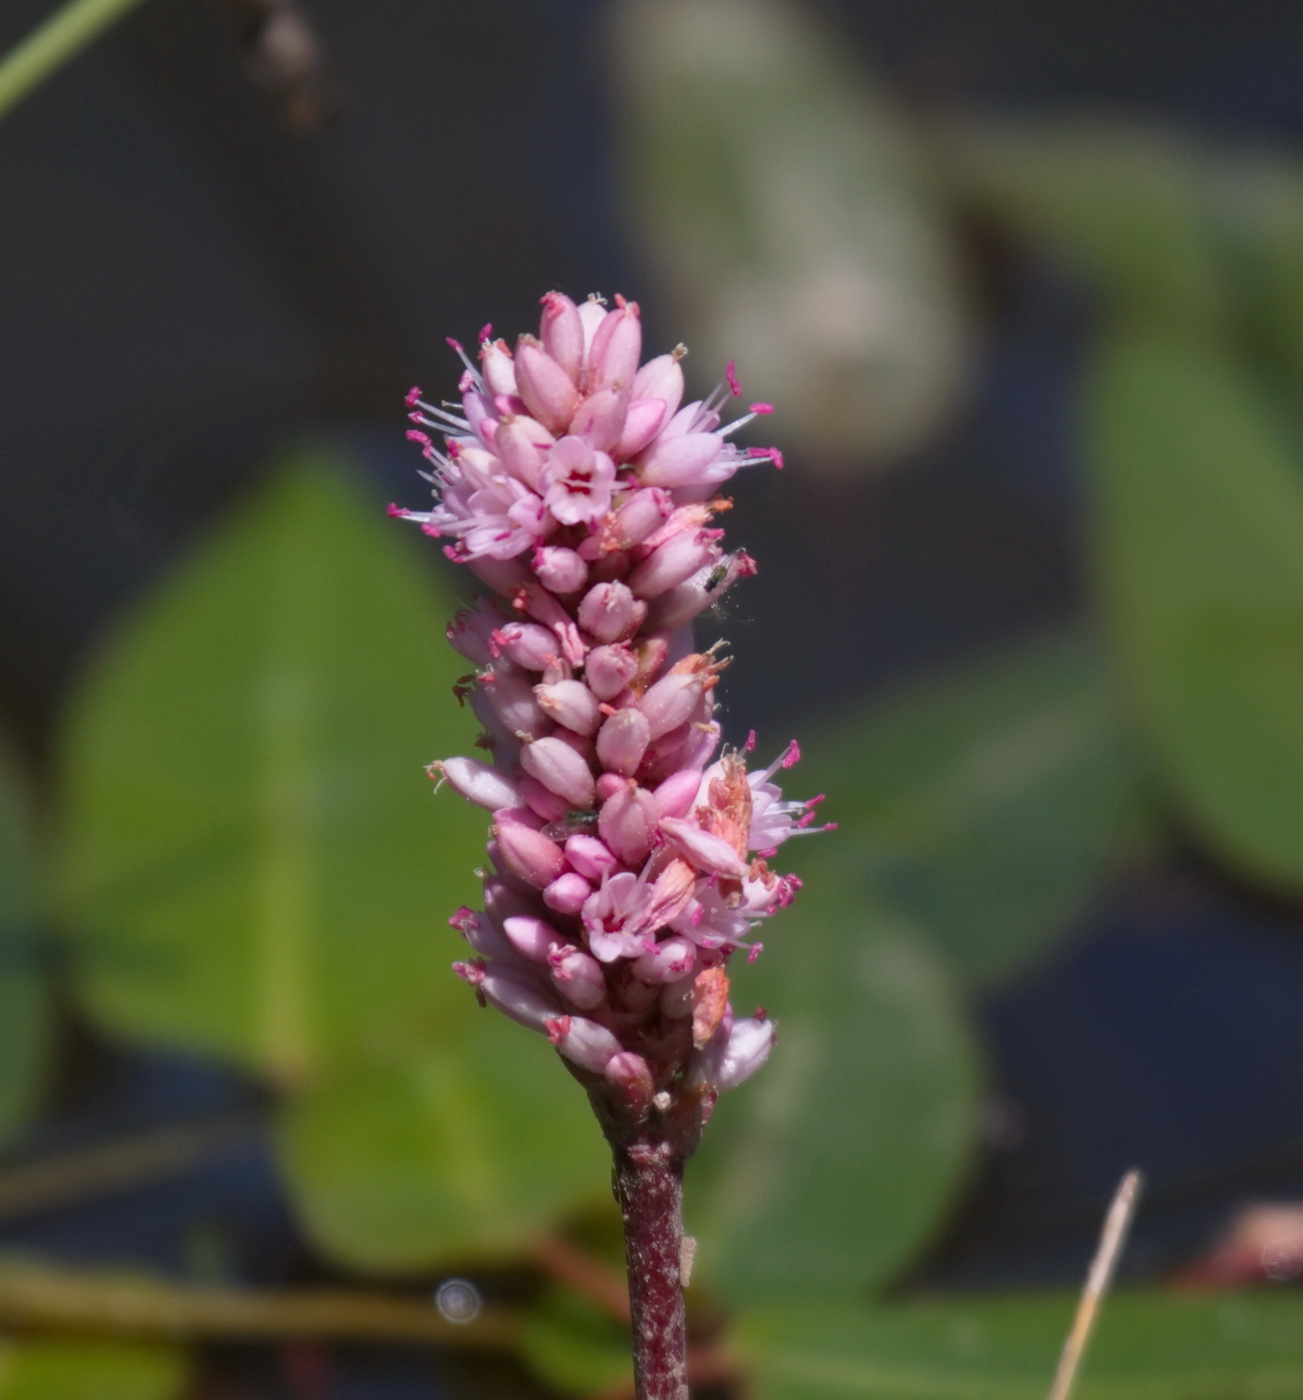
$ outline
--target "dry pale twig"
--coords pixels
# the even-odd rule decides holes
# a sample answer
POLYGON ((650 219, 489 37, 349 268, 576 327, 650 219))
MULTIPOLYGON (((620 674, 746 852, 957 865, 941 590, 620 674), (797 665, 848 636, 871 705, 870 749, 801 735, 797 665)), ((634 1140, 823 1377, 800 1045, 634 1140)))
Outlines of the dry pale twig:
POLYGON ((120 1275, 96 1274, 16 1261, 0 1262, 0 1316, 9 1328, 175 1339, 319 1338, 424 1343, 476 1350, 496 1350, 513 1347, 518 1337, 517 1318, 510 1313, 486 1308, 468 1325, 445 1319, 433 1303, 416 1298, 334 1289, 287 1291, 229 1289, 120 1275))
POLYGON ((1071 1329, 1065 1343, 1047 1400, 1067 1400, 1096 1322, 1100 1306, 1112 1280, 1137 1204, 1143 1180, 1141 1173, 1134 1168, 1124 1176, 1116 1192, 1107 1214, 1096 1254, 1091 1264, 1071 1329))

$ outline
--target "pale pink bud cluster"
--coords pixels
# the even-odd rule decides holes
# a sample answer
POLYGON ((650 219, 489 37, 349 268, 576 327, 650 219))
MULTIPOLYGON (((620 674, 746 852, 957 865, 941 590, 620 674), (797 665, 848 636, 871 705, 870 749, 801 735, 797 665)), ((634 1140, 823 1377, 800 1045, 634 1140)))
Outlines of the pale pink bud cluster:
POLYGON ((721 407, 738 388, 731 364, 724 384, 706 401, 683 404, 682 347, 643 363, 639 307, 618 297, 610 310, 596 297, 579 306, 555 291, 545 296, 539 336, 521 335, 514 350, 484 328, 477 369, 464 352, 460 402, 433 406, 414 389, 407 399, 435 490, 432 510, 390 512, 417 521, 492 591, 449 625, 448 640, 476 669, 457 688, 483 726, 489 762, 460 756, 431 765, 431 773, 492 814, 483 913, 462 909, 452 919, 475 955, 455 967, 484 1001, 548 1037, 583 1080, 628 1116, 689 1098, 707 1111, 717 1092, 745 1081, 770 1053, 775 1026, 764 1014, 735 1018, 726 966, 739 947, 756 957, 755 926, 792 900, 800 881, 772 872, 767 861, 789 836, 812 829, 814 802, 785 802, 772 777, 799 756, 794 742, 767 770, 748 774, 745 749, 718 754, 715 687, 723 662, 693 649, 690 622, 755 565, 744 552, 725 553, 711 520, 730 505, 716 490, 742 466, 782 459, 775 449, 739 449, 730 434, 770 408, 762 403, 722 428, 721 407))

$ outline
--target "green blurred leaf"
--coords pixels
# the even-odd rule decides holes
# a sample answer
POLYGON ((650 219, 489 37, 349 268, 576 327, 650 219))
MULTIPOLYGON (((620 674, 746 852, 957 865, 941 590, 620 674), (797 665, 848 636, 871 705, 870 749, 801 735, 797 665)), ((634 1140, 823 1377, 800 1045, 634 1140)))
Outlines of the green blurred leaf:
POLYGON ((1095 648, 1077 636, 1049 636, 932 679, 812 734, 799 770, 801 791, 826 791, 840 830, 828 847, 857 868, 856 878, 935 935, 967 986, 980 990, 998 982, 1044 951, 1088 901, 1112 859, 1137 838, 1133 784, 1117 733, 1105 667, 1095 648))
MULTIPOLYGON (((359 1269, 382 1272, 417 1270, 471 1256, 518 1254, 531 1235, 609 1188, 610 1156, 584 1093, 543 1038, 530 1034, 494 1012, 482 1012, 455 1045, 400 1064, 354 1068, 295 1098, 284 1110, 279 1143, 282 1163, 310 1236, 333 1256, 359 1269)), ((458 988, 473 1007, 469 990, 458 988)))
POLYGON ((578 1294, 563 1288, 547 1288, 528 1313, 521 1337, 521 1358, 551 1388, 567 1394, 599 1395, 630 1385, 633 1378, 628 1329, 619 1325, 578 1294))
POLYGON ((688 1229, 700 1239, 696 1265, 703 1284, 732 1302, 854 1294, 896 1271, 935 1230, 968 1165, 980 1076, 976 1049, 951 987, 920 939, 838 877, 834 861, 803 863, 807 884, 794 908, 779 918, 756 965, 734 968, 732 1000, 741 1015, 763 1003, 779 1022, 779 1040, 766 1068, 738 1091, 722 1096, 686 1180, 688 1229))
POLYGON ((188 1380, 189 1368, 185 1352, 170 1345, 113 1340, 29 1338, 0 1341, 0 1400, 177 1400, 188 1380))
POLYGON ((1279 394, 1281 408, 1292 415, 1294 429, 1303 428, 1300 397, 1303 392, 1303 164, 1281 153, 1227 147, 1209 174, 1221 234, 1232 262, 1232 272, 1245 303, 1246 347, 1255 367, 1279 394))
MULTIPOLYGON (((843 1396, 873 1396, 875 1400, 1040 1400, 1048 1388, 1076 1304, 1068 1295, 1027 1297, 1010 1296, 875 1308, 788 1306, 750 1312, 741 1318, 729 1347, 747 1369, 756 1400, 830 1400, 843 1396)), ((1303 1305, 1293 1293, 1198 1297, 1122 1291, 1109 1298, 1077 1383, 1077 1400, 1294 1400, 1303 1395, 1303 1305)))
POLYGON ((1089 402, 1090 441, 1098 477, 1098 522, 1103 589, 1125 683, 1161 772, 1194 826, 1249 873, 1296 889, 1303 885, 1303 726, 1299 708, 1303 685, 1303 486, 1244 373, 1227 357, 1164 337, 1133 335, 1106 343, 1089 402))
POLYGON ((29 811, 17 778, 4 751, 0 749, 0 1140, 16 1130, 27 1118, 35 1104, 44 1063, 48 1030, 48 1006, 39 955, 32 838, 29 811))
POLYGON ((613 9, 618 94, 625 107, 623 170, 631 209, 630 227, 660 271, 704 389, 735 355, 749 396, 781 402, 786 433, 819 465, 862 469, 867 453, 899 454, 935 432, 953 408, 967 375, 970 332, 957 254, 904 123, 814 8, 781 0, 624 0, 613 9))
POLYGON ((1221 264, 1207 188, 1207 150, 1170 131, 1118 122, 1039 119, 1035 120, 976 123, 965 132, 965 176, 980 197, 1011 222, 1048 240, 1100 282, 1112 312, 1131 323, 1161 324, 1202 337, 1223 332, 1229 324, 1231 301, 1226 270, 1221 264))
POLYGON ((341 1054, 380 1052, 415 1035, 451 1038, 465 1021, 467 1000, 446 971, 453 942, 442 921, 475 887, 470 870, 482 856, 485 819, 461 801, 433 798, 420 766, 436 756, 468 750, 475 727, 448 692, 464 665, 442 638, 451 601, 413 552, 415 544, 323 454, 305 454, 291 462, 127 620, 83 682, 65 732, 62 904, 67 921, 82 934, 76 981, 86 1002, 114 1029, 218 1053, 293 1082, 341 1054))

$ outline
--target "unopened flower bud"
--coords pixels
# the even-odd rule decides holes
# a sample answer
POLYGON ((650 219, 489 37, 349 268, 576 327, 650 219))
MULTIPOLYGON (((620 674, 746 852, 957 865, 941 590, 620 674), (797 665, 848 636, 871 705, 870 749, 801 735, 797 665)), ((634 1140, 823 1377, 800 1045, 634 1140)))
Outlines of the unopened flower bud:
POLYGON ((570 426, 570 432, 579 438, 591 448, 602 453, 610 453, 620 439, 624 430, 630 395, 626 388, 607 388, 594 393, 582 402, 575 413, 570 426))
POLYGON ((565 431, 579 402, 579 393, 566 371, 530 337, 522 337, 518 345, 515 362, 517 389, 530 414, 555 435, 565 431))
POLYGON ((650 793, 632 784, 627 784, 603 803, 599 814, 598 829, 602 840, 626 865, 636 865, 647 856, 656 827, 655 805, 650 793))
POLYGON ((706 872, 734 878, 745 878, 748 873, 748 866, 724 838, 704 830, 693 822, 680 818, 665 818, 660 821, 660 828, 696 867, 706 872))
POLYGON ((636 772, 650 741, 650 728, 647 720, 637 709, 625 707, 606 719, 597 736, 596 744, 597 756, 604 768, 626 776, 631 776, 636 772))
POLYGON ((632 382, 631 388, 634 400, 658 399, 665 405, 663 421, 667 423, 674 417, 682 401, 684 389, 684 378, 678 355, 664 354, 650 360, 639 369, 632 382))
POLYGON ((563 293, 551 291, 542 298, 543 311, 540 326, 540 339, 543 349, 565 372, 574 385, 578 386, 583 364, 585 338, 580 314, 574 302, 563 293))
POLYGON ((575 870, 564 873, 543 890, 542 897, 544 904, 555 911, 567 915, 577 915, 592 893, 592 885, 575 870))
POLYGON ((656 397, 634 398, 629 404, 620 436, 611 452, 617 461, 624 462, 642 452, 651 442, 668 416, 664 401, 656 397))
POLYGON ((559 738, 553 736, 534 741, 522 748, 521 763, 526 772, 565 800, 571 807, 581 809, 591 807, 595 794, 594 779, 588 765, 578 753, 559 738))
POLYGON ((775 1023, 767 1019, 744 1018, 733 1023, 719 1057, 714 1083, 721 1092, 737 1087, 758 1070, 768 1058, 775 1039, 775 1023))
POLYGON ((655 1086, 648 1062, 641 1056, 633 1052, 623 1051, 611 1057, 604 1069, 604 1076, 610 1084, 622 1093, 627 1111, 637 1115, 645 1113, 650 1103, 655 1086))
POLYGON ((666 440, 664 436, 656 440, 641 456, 638 466, 639 479, 646 486, 656 486, 670 489, 709 483, 716 478, 710 470, 724 451, 724 444, 717 434, 697 432, 666 440))
POLYGON ((545 822, 560 820, 570 809, 566 800, 528 774, 521 778, 519 784, 520 794, 527 807, 545 822))
POLYGON ((507 869, 528 885, 540 890, 544 888, 560 875, 564 866, 564 857, 561 848, 554 842, 521 822, 498 819, 493 828, 493 835, 507 869))
POLYGON ((638 660, 628 648, 621 644, 596 646, 588 655, 585 663, 584 674, 587 685, 599 700, 610 700, 627 688, 637 673, 639 666, 638 660))
POLYGON ((505 341, 500 340, 483 346, 481 352, 481 371, 486 386, 492 395, 512 397, 517 393, 516 375, 511 353, 505 341))
POLYGON ((630 388, 636 375, 641 349, 642 333, 637 303, 628 303, 608 313, 594 333, 588 360, 587 392, 591 394, 613 385, 630 388))
POLYGON ((691 809, 701 787, 701 771, 696 768, 687 768, 672 774, 654 789, 653 796, 659 818, 670 817, 685 817, 691 809))
POLYGON ((497 629, 492 636, 492 644, 515 665, 529 671, 542 672, 559 659, 560 647, 556 635, 548 628, 537 623, 509 622, 497 629))
POLYGON ((432 764, 432 769, 441 773, 455 791, 471 802, 490 811, 518 806, 521 800, 518 785, 506 774, 490 765, 468 758, 456 757, 432 764))
POLYGON ((574 1016, 563 1016, 554 1019, 545 1027, 551 1041, 558 1051, 579 1066, 595 1074, 602 1074, 612 1057, 621 1051, 620 1044, 611 1031, 591 1020, 574 1016))
POLYGON ((695 947, 686 938, 675 937, 658 944, 654 950, 635 960, 632 966, 633 976, 646 983, 662 983, 673 982, 685 977, 692 972, 696 961, 695 947))
POLYGON ((598 583, 585 596, 578 607, 578 620, 581 627, 599 642, 610 643, 620 640, 636 631, 646 614, 647 604, 636 598, 623 583, 598 583))
POLYGON ((556 995, 547 995, 534 985, 508 972, 491 968, 479 983, 479 990, 491 1004, 515 1021, 531 1029, 545 1033, 549 1022, 562 1012, 556 995))
POLYGON ((548 958, 553 983, 566 999, 581 1010, 593 1010, 606 1000, 605 978, 599 963, 590 955, 572 946, 566 945, 554 951, 548 958))
POLYGON ((540 685, 535 688, 535 695, 543 711, 558 723, 580 735, 593 735, 603 721, 597 698, 584 682, 572 679, 548 685, 540 685))
POLYGON ((672 672, 649 688, 640 702, 639 708, 648 720, 651 738, 655 739, 670 732, 689 720, 702 694, 708 677, 707 669, 692 671, 672 672))
POLYGON ((560 595, 567 595, 578 591, 587 582, 588 568, 583 558, 574 550, 558 546, 544 546, 536 550, 533 559, 533 566, 539 580, 550 592, 560 595))
POLYGON ((500 424, 495 435, 495 451, 507 472, 532 490, 538 490, 544 462, 553 442, 553 437, 542 424, 526 416, 516 416, 500 424))
POLYGON ((599 882, 618 867, 619 861, 606 844, 594 836, 575 834, 566 841, 564 849, 566 858, 576 871, 590 881, 599 882))
POLYGON ((652 598, 667 592, 695 574, 705 565, 719 556, 718 546, 701 530, 684 530, 655 548, 652 553, 635 568, 628 581, 631 591, 644 598, 652 598))
POLYGON ((550 951, 563 945, 566 941, 559 932, 545 921, 535 916, 521 915, 507 918, 503 923, 503 933, 515 950, 522 956, 532 962, 547 962, 550 951))

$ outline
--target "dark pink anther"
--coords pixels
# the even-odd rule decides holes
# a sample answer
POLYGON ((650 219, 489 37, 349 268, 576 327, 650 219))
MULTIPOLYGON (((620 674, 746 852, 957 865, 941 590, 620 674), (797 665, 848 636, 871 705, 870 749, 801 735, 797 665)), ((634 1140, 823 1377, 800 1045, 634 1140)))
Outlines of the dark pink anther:
POLYGON ((740 397, 742 392, 741 387, 736 374, 735 362, 730 360, 726 366, 725 376, 734 397, 740 397))

